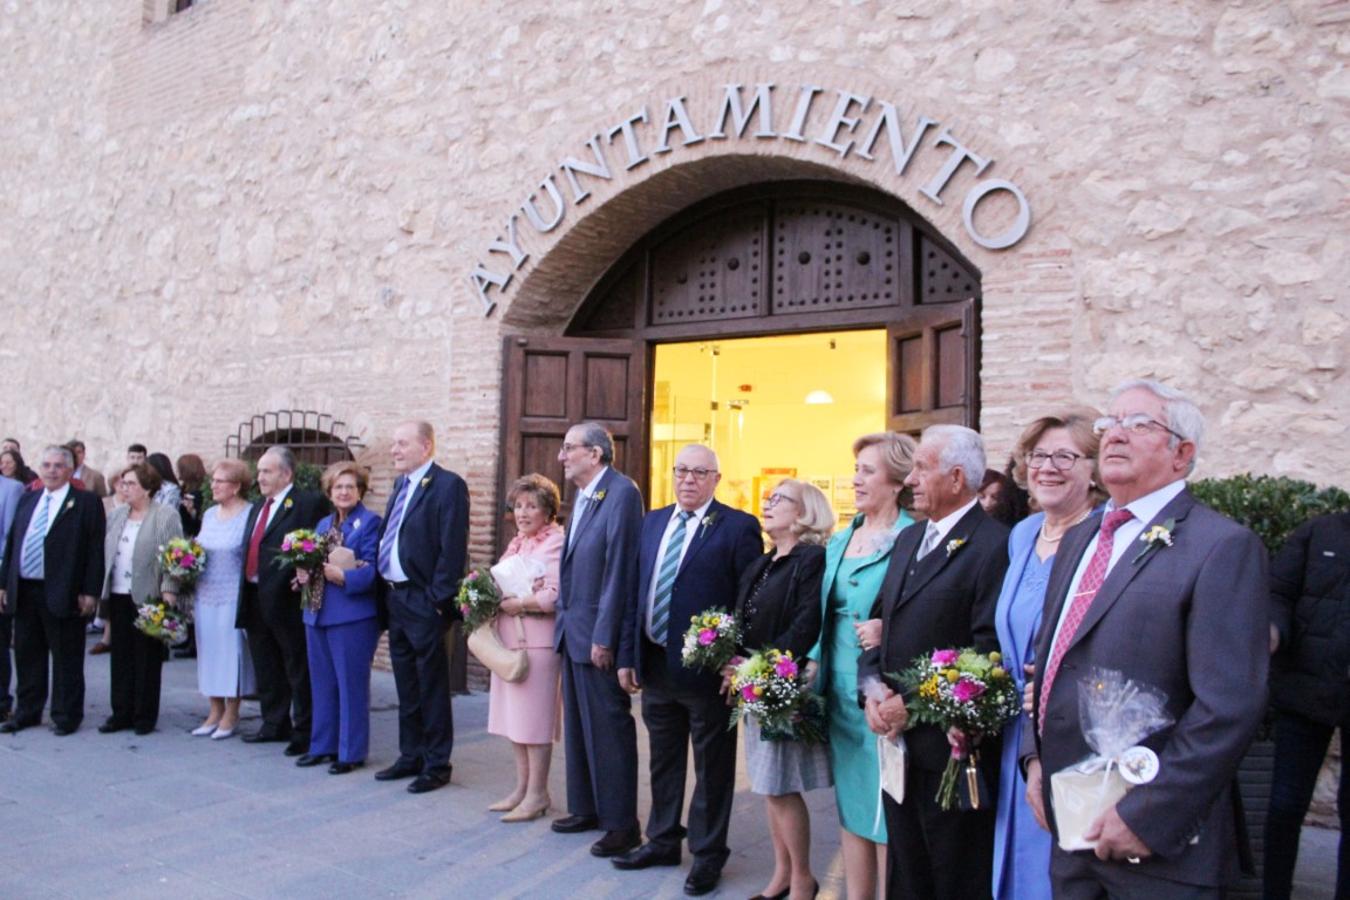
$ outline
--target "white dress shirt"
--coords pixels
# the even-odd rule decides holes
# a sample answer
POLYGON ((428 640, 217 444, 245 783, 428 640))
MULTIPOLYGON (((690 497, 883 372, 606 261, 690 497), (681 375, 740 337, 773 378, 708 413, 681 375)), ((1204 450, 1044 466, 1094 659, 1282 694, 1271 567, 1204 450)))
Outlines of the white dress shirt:
POLYGON ((388 581, 397 583, 408 581, 407 576, 401 565, 400 556, 400 535, 415 493, 433 462, 432 458, 428 459, 416 469, 409 473, 404 491, 402 511, 394 533, 388 563, 380 573, 388 581))
POLYGON ((977 497, 941 519, 934 521, 930 520, 925 527, 925 536, 921 544, 930 544, 929 553, 937 549, 959 521, 979 502, 977 497), (936 537, 931 537, 935 529, 936 537))
MULTIPOLYGON (((677 505, 672 512, 656 554, 655 563, 656 568, 653 572, 647 598, 644 628, 647 637, 656 642, 652 632, 653 620, 653 610, 658 578, 670 542, 675 535, 676 530, 680 525, 679 514, 682 508, 677 505)), ((683 558, 687 553, 692 541, 712 502, 712 497, 695 511, 683 524, 682 546, 678 565, 682 565, 683 558)), ((668 622, 666 628, 672 627, 672 623, 668 622)))

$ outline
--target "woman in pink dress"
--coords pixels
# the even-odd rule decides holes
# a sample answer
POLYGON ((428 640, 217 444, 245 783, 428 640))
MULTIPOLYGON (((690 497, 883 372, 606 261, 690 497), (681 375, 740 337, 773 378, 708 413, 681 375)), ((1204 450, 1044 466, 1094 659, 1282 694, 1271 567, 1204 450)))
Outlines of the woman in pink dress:
POLYGON ((507 497, 512 506, 517 530, 502 559, 518 555, 537 565, 543 574, 533 580, 534 592, 526 597, 504 597, 496 624, 498 636, 506 648, 524 648, 528 654, 527 677, 515 684, 491 675, 488 732, 504 736, 512 742, 516 766, 516 785, 508 796, 490 806, 489 810, 505 812, 503 822, 524 822, 543 816, 549 808, 548 783, 552 746, 559 729, 560 662, 554 647, 554 612, 559 590, 559 570, 565 532, 556 522, 560 501, 558 487, 543 475, 531 474, 516 481, 507 497))

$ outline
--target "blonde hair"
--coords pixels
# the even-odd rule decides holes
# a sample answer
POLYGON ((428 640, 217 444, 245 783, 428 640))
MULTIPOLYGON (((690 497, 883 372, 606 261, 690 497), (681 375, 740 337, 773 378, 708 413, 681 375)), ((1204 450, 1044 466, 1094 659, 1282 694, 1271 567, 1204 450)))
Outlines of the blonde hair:
POLYGON ((238 495, 243 500, 253 479, 251 471, 246 463, 239 459, 227 458, 217 462, 211 469, 212 474, 220 472, 225 479, 235 483, 238 487, 238 495))
POLYGON ((776 492, 786 485, 794 488, 799 496, 797 504, 799 515, 791 527, 792 532, 800 542, 807 544, 824 544, 832 533, 834 525, 834 514, 826 497, 818 488, 808 482, 787 478, 780 481, 775 488, 776 492))
POLYGON ((895 432, 880 432, 864 435, 855 440, 852 448, 855 459, 865 448, 875 446, 881 452, 882 464, 888 479, 891 483, 903 488, 896 495, 897 508, 903 509, 908 493, 902 486, 913 467, 917 444, 913 438, 908 435, 895 432))
POLYGON ((1025 490, 1028 485, 1028 473, 1027 458, 1045 433, 1052 429, 1061 428, 1067 430, 1078 449, 1089 461, 1091 467, 1089 495, 1095 505, 1105 501, 1106 494, 1101 485, 1099 462, 1100 439, 1093 427, 1095 420, 1101 416, 1101 412, 1091 407, 1083 406, 1068 408, 1036 419, 1024 429, 1014 448, 1012 477, 1016 484, 1025 490))

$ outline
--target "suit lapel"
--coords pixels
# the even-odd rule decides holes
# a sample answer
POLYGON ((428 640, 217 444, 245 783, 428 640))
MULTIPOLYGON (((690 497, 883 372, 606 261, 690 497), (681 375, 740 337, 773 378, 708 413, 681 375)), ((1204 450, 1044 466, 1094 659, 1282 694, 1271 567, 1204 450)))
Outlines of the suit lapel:
POLYGON ((709 533, 717 527, 722 517, 723 505, 714 500, 710 505, 702 521, 697 525, 695 534, 680 563, 679 572, 683 572, 690 561, 709 541, 709 533))
POLYGON ((412 497, 403 513, 405 521, 410 514, 422 501, 428 494, 433 480, 438 470, 438 466, 434 462, 417 485, 412 497))
MULTIPOLYGON (((50 534, 66 512, 73 508, 75 488, 71 486, 64 499, 59 507, 49 510, 50 520, 48 524, 47 533, 50 534)), ((41 502, 41 494, 38 501, 41 502)))
POLYGON ((288 501, 293 508, 295 489, 292 489, 281 503, 274 505, 263 533, 263 539, 266 540, 279 526, 282 521, 287 518, 290 510, 287 505, 288 501))
MULTIPOLYGON (((916 594, 944 569, 950 560, 962 552, 986 516, 977 502, 956 524, 948 533, 946 543, 934 547, 924 559, 919 561, 914 568, 914 577, 906 579, 900 599, 900 606, 916 594)), ((920 540, 926 532, 926 526, 922 529, 913 529, 919 532, 920 540)))
MULTIPOLYGON (((1069 649, 1077 644, 1102 618, 1136 576, 1146 568, 1159 553, 1167 552, 1168 548, 1155 549, 1138 562, 1134 562, 1142 547, 1137 549, 1132 545, 1140 542, 1136 538, 1108 574, 1069 644, 1069 649)), ((1152 525, 1174 518, 1178 531, 1195 502, 1187 489, 1180 494, 1171 501, 1149 522, 1145 524, 1145 533, 1152 525)))
POLYGON ((891 615, 901 604, 901 596, 907 587, 908 573, 910 565, 924 534, 924 528, 908 526, 898 535, 889 557, 888 568, 878 594, 879 603, 874 603, 874 609, 879 604, 882 618, 888 622, 891 615))
POLYGON ((595 496, 607 491, 608 486, 613 477, 614 471, 612 467, 607 469, 597 485, 594 493, 589 501, 575 538, 570 537, 576 516, 572 516, 568 524, 568 532, 565 538, 567 542, 565 551, 564 558, 570 557, 571 553, 597 516, 603 502, 603 497, 598 498, 595 496))

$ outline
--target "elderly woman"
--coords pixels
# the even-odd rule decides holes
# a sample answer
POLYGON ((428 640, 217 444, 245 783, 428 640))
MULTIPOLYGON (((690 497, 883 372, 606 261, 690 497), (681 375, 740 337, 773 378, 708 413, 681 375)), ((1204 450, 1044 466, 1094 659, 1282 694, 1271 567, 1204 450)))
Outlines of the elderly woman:
MULTIPOLYGON (((364 765, 369 746, 369 707, 371 666, 379 634, 375 593, 380 519, 361 503, 369 487, 366 472, 350 460, 330 465, 323 473, 321 484, 336 511, 320 520, 315 531, 330 535, 334 547, 322 569, 323 589, 303 612, 313 706, 309 751, 296 760, 296 766, 307 767, 329 763, 328 774, 345 774, 364 765)), ((312 577, 309 571, 297 569, 296 580, 303 585, 312 577)))
POLYGON ((110 690, 112 714, 98 729, 101 733, 113 733, 133 726, 137 735, 149 734, 155 727, 159 712, 162 665, 167 652, 164 643, 134 628, 138 604, 158 595, 171 606, 177 603, 178 582, 162 570, 159 548, 172 539, 183 536, 177 511, 151 502, 161 482, 156 470, 144 464, 127 468, 119 478, 126 504, 115 509, 108 518, 105 542, 105 577, 103 591, 112 632, 110 690))
POLYGON ((215 504, 205 511, 197 539, 207 553, 206 565, 194 588, 194 612, 197 653, 198 689, 210 701, 210 711, 205 721, 191 733, 220 740, 233 736, 239 717, 240 697, 255 690, 253 669, 244 631, 235 627, 245 548, 244 534, 251 505, 244 498, 253 477, 247 465, 236 458, 219 461, 212 469, 210 483, 215 504))
POLYGON ((810 657, 820 663, 821 689, 827 700, 831 765, 841 826, 847 893, 854 900, 875 897, 885 869, 887 832, 880 808, 879 763, 875 740, 857 703, 857 666, 862 651, 880 644, 882 622, 872 613, 898 532, 915 521, 903 510, 904 482, 914 464, 915 441, 906 435, 884 432, 862 436, 854 442, 855 470, 853 485, 857 513, 848 527, 833 536, 828 543, 822 585, 822 635, 810 657))
MULTIPOLYGON (((995 613, 1000 648, 1008 669, 1016 676, 1020 689, 1025 687, 1024 665, 1029 665, 1054 557, 1065 532, 1086 518, 1103 498, 1097 474, 1098 439, 1092 427, 1100 412, 1087 408, 1070 410, 1037 419, 1024 430, 1015 449, 1015 479, 1024 484, 1041 511, 1015 525, 1009 537, 1009 564, 995 613)), ((1052 838, 1038 824, 1025 798, 1026 785, 1018 760, 1022 731, 1028 725, 1025 712, 1010 724, 1004 733, 998 801, 993 881, 993 897, 1020 900, 1051 897, 1047 870, 1052 838)))
POLYGON ((488 731, 511 740, 515 760, 516 782, 510 794, 488 808, 503 813, 503 822, 524 822, 544 815, 549 807, 548 782, 552 745, 557 736, 560 663, 554 648, 554 611, 559 589, 559 569, 565 533, 556 521, 560 503, 559 488, 540 474, 529 474, 516 481, 508 495, 517 530, 502 558, 521 556, 543 573, 533 581, 533 592, 526 596, 504 598, 496 624, 499 638, 507 648, 527 650, 528 672, 520 683, 508 683, 495 674, 491 677, 488 731))
MULTIPOLYGON (((742 574, 735 613, 742 630, 741 655, 767 648, 789 651, 800 660, 819 640, 821 621, 820 595, 826 555, 823 545, 833 528, 834 514, 821 490, 801 480, 783 479, 763 503, 761 523, 773 546, 742 574)), ((764 740, 752 716, 743 724, 746 767, 753 792, 764 796, 774 852, 774 870, 768 885, 760 891, 760 898, 813 898, 818 886, 810 867, 810 819, 801 792, 832 786, 828 753, 823 745, 764 740)))

